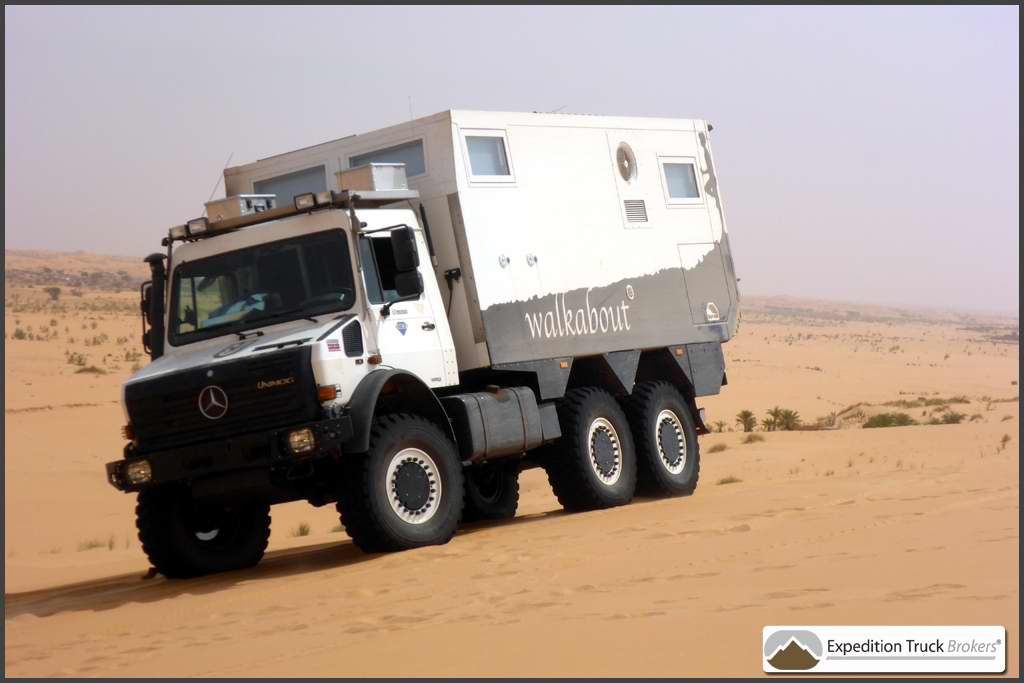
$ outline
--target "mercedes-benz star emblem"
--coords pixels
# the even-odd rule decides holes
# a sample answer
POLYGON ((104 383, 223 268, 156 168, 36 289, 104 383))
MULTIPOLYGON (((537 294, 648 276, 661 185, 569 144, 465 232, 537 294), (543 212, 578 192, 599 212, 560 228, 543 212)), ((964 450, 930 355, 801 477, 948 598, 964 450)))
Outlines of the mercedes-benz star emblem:
POLYGON ((218 386, 214 385, 209 385, 202 390, 199 395, 198 405, 201 413, 207 418, 211 420, 216 420, 222 418, 227 413, 228 407, 228 399, 224 390, 218 386))

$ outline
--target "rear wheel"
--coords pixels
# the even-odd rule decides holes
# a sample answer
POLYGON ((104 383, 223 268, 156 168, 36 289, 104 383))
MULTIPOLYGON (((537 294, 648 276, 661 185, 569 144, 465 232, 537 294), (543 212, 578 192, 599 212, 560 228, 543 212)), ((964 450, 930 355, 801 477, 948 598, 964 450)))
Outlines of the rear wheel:
POLYGON ((605 508, 626 504, 632 500, 636 484, 636 461, 633 440, 625 414, 612 396, 604 390, 593 388, 582 388, 569 391, 557 407, 562 434, 560 441, 548 450, 544 463, 554 493, 566 510, 587 510, 605 508))
POLYGON ((652 495, 690 495, 695 490, 699 477, 699 448, 694 421, 686 402, 677 389, 666 381, 644 383, 637 386, 625 404, 634 435, 638 461, 638 486, 642 493, 652 495))
POLYGON ((507 519, 515 516, 519 498, 519 474, 520 464, 518 460, 489 463, 474 466, 464 471, 465 483, 465 505, 463 520, 469 522, 484 520, 507 519))
POLYGON ((346 456, 345 465, 337 507, 343 525, 355 544, 367 552, 393 551, 447 543, 453 536, 460 520, 463 503, 463 486, 462 469, 454 443, 435 425, 426 419, 408 414, 379 416, 371 430, 370 449, 366 454, 346 456))
POLYGON ((139 536, 144 551, 156 570, 168 578, 185 578, 254 566, 262 559, 269 539, 270 525, 269 504, 256 502, 229 504, 194 501, 185 488, 171 487, 144 491, 139 494, 136 511, 139 536))

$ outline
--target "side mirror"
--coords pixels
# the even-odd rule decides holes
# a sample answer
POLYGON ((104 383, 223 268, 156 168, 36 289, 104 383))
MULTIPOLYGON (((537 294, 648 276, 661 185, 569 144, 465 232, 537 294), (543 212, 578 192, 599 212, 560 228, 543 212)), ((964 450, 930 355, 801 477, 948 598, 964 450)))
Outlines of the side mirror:
POLYGON ((140 305, 145 324, 152 326, 151 305, 152 282, 144 282, 141 288, 141 298, 140 305))
POLYGON ((417 270, 409 270, 404 272, 398 272, 395 277, 395 289, 400 298, 415 298, 420 296, 424 290, 423 280, 420 274, 417 270))
POLYGON ((409 227, 403 227, 392 230, 390 238, 394 257, 396 270, 402 273, 416 270, 420 263, 415 241, 414 231, 409 227))

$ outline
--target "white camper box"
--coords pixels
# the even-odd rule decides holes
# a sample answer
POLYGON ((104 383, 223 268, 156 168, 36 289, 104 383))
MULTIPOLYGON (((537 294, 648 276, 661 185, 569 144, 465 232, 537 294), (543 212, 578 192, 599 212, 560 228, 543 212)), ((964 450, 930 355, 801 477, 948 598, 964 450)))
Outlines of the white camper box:
POLYGON ((716 355, 719 378, 711 378, 707 393, 717 393, 721 377, 721 343, 729 340, 736 330, 738 292, 709 141, 710 126, 702 120, 464 111, 447 111, 410 122, 285 153, 225 170, 226 195, 276 194, 279 207, 288 204, 297 193, 347 189, 338 186, 338 172, 372 162, 405 163, 409 188, 418 190, 434 250, 433 267, 443 295, 449 293, 445 273, 460 268, 462 278, 452 283, 449 317, 460 371, 490 366, 513 368, 529 361, 681 344, 716 355))

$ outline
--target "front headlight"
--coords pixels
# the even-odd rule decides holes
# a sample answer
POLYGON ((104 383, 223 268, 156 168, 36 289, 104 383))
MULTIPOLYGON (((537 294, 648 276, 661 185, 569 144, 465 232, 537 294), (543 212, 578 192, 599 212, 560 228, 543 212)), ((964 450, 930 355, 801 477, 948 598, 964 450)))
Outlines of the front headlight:
POLYGON ((311 452, 315 447, 315 437, 311 428, 302 428, 288 433, 288 446, 292 453, 297 455, 311 452))
POLYGON ((138 485, 148 483, 152 478, 152 471, 150 463, 146 460, 137 460, 126 464, 123 471, 125 480, 129 485, 138 485))

